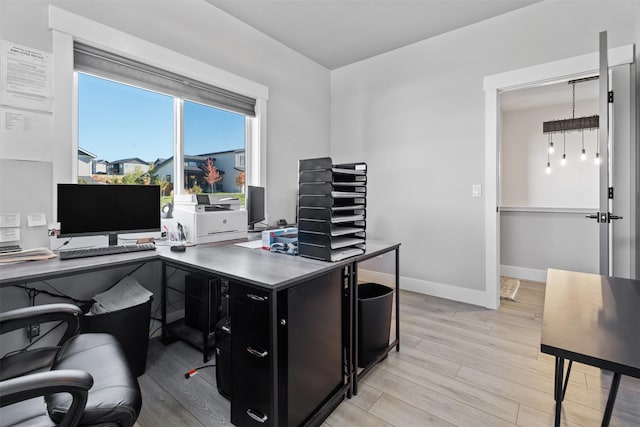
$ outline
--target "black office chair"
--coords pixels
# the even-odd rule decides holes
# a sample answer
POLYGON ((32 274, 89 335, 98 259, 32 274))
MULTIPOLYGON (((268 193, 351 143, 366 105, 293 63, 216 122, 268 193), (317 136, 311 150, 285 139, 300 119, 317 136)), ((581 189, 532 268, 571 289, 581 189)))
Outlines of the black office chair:
POLYGON ((0 359, 0 426, 74 426, 78 425, 131 427, 135 422, 141 409, 142 399, 138 382, 130 367, 119 343, 112 335, 95 333, 78 334, 81 310, 73 304, 50 304, 19 309, 0 313, 0 334, 24 328, 30 325, 58 321, 64 322, 66 329, 57 346, 37 348, 7 355, 0 359))

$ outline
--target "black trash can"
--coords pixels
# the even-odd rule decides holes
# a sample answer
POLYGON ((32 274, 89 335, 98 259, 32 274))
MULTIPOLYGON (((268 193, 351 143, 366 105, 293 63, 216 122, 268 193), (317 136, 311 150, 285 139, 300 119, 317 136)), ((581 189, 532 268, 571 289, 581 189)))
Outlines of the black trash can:
POLYGON ((227 399, 231 399, 232 382, 231 365, 231 322, 230 317, 226 317, 218 322, 215 328, 215 341, 216 363, 216 380, 218 392, 227 399))
MULTIPOLYGON (((80 320, 80 331, 84 333, 107 333, 115 336, 121 345, 134 375, 139 376, 145 373, 149 336, 149 328, 152 297, 147 302, 110 312, 92 315, 84 315, 80 320)), ((87 313, 91 307, 90 303, 83 311, 87 313)))
POLYGON ((358 286, 358 367, 364 368, 368 365, 389 345, 390 327, 392 310, 393 294, 393 289, 383 285, 375 283, 363 283, 358 286))

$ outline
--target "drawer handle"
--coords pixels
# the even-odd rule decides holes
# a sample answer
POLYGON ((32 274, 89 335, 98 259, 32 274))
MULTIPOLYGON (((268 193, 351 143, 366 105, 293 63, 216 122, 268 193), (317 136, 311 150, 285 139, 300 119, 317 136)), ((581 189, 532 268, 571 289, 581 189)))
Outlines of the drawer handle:
POLYGON ((263 358, 267 356, 269 352, 265 351, 261 351, 263 352, 254 349, 251 347, 247 347, 247 351, 251 354, 257 357, 263 358))
POLYGON ((247 297, 255 301, 266 301, 267 299, 267 297, 264 297, 253 294, 247 294, 247 297))
POLYGON ((261 413, 257 411, 255 411, 251 409, 247 409, 247 414, 254 420, 258 422, 263 423, 268 419, 267 415, 261 413))

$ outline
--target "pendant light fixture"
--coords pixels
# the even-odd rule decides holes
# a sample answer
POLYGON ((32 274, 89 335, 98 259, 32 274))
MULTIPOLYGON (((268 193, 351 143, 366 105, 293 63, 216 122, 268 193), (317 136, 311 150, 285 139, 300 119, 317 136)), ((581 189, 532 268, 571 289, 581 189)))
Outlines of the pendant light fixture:
MULTIPOLYGON (((598 75, 590 77, 572 80, 567 83, 572 85, 572 118, 566 119, 543 122, 543 134, 548 134, 547 155, 547 165, 546 174, 551 173, 550 158, 550 154, 554 154, 553 134, 558 133, 562 133, 563 137, 563 154, 560 162, 563 166, 567 164, 566 147, 566 133, 580 130, 582 133, 582 148, 580 158, 586 160, 586 151, 584 145, 584 130, 590 130, 599 129, 599 116, 597 115, 575 118, 575 87, 577 83, 598 79, 598 75)), ((600 164, 599 150, 599 146, 596 146, 595 164, 600 164)))

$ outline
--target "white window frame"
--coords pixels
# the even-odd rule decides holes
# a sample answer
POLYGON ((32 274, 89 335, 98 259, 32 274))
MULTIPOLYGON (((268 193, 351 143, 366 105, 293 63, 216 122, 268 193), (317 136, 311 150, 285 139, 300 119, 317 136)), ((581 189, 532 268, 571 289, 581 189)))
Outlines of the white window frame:
MULTIPOLYGON (((256 99, 255 117, 248 117, 245 121, 245 154, 247 185, 266 186, 266 118, 269 93, 268 87, 187 56, 83 17, 53 6, 49 6, 49 27, 52 31, 52 51, 54 59, 52 75, 53 83, 53 111, 57 118, 54 122, 54 139, 56 146, 53 156, 53 186, 54 210, 57 209, 55 201, 55 184, 77 182, 77 172, 78 126, 77 83, 74 78, 73 55, 73 42, 77 41, 139 61, 256 99)), ((174 165, 181 165, 184 157, 182 144, 174 144, 174 165)), ((183 185, 180 173, 174 173, 174 188, 182 190, 183 185)), ((176 117, 175 132, 182 132, 182 126, 176 117)), ((181 141, 181 137, 173 140, 181 141)))

